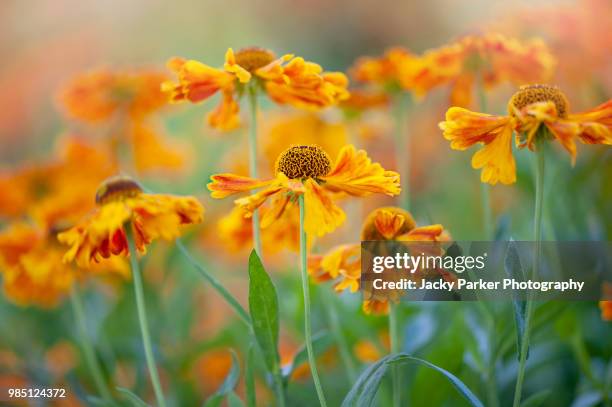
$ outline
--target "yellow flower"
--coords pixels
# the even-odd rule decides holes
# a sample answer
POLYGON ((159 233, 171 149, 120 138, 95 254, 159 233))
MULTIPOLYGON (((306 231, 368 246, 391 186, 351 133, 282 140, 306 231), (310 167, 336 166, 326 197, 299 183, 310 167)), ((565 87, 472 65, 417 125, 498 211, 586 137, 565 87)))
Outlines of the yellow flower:
POLYGON ((576 155, 576 138, 585 144, 612 144, 612 99, 584 113, 570 114, 567 99, 558 88, 546 85, 531 85, 520 88, 508 102, 508 116, 497 116, 474 112, 458 107, 451 107, 446 114, 446 121, 439 123, 445 138, 451 142, 451 149, 464 150, 477 143, 481 143, 485 146, 472 157, 472 167, 476 169, 482 168, 481 179, 483 183, 495 184, 499 182, 510 185, 516 181, 515 161, 512 152, 512 132, 516 133, 516 143, 519 148, 527 147, 534 151, 539 128, 545 128, 550 138, 557 140, 569 153, 574 164, 576 155))
POLYGON ((177 76, 178 82, 166 81, 161 88, 167 92, 172 102, 188 101, 194 103, 205 100, 219 92, 223 95, 217 108, 208 115, 208 124, 214 128, 226 131, 232 130, 239 126, 239 107, 236 100, 244 93, 245 86, 255 79, 257 86, 261 86, 272 100, 279 104, 286 104, 303 109, 319 109, 334 105, 348 97, 348 80, 344 74, 337 72, 324 72, 319 65, 289 54, 276 58, 273 52, 262 48, 251 47, 242 49, 235 53, 231 48, 226 51, 224 69, 214 68, 197 61, 174 58, 168 62, 168 66, 177 76))
POLYGON ((555 60, 551 53, 541 40, 535 39, 523 42, 514 38, 509 38, 495 32, 481 35, 464 37, 450 44, 426 52, 423 56, 423 63, 421 69, 409 80, 413 82, 416 93, 422 95, 438 85, 447 84, 451 86, 451 104, 455 106, 467 107, 471 103, 474 85, 477 78, 481 78, 485 87, 489 88, 503 82, 508 82, 518 86, 525 84, 547 82, 552 76, 555 64, 555 60))
POLYGON ((149 119, 153 114, 161 110, 167 103, 167 98, 160 88, 162 83, 169 78, 161 72, 143 70, 137 71, 112 71, 103 69, 76 76, 60 91, 58 99, 68 118, 82 122, 86 124, 100 127, 104 126, 108 134, 107 141, 112 150, 116 150, 118 146, 124 145, 128 147, 133 157, 136 168, 140 173, 156 169, 180 169, 185 163, 186 153, 181 147, 166 140, 156 131, 149 119))
POLYGON ((260 180, 233 174, 219 174, 211 177, 212 181, 208 186, 213 198, 223 198, 233 194, 263 188, 249 197, 237 199, 235 203, 243 212, 248 217, 269 198, 274 197, 270 208, 261 219, 261 227, 266 228, 276 221, 284 212, 297 205, 296 197, 303 193, 306 209, 305 230, 308 235, 321 236, 334 230, 344 222, 346 215, 334 202, 330 193, 341 193, 361 197, 376 193, 380 193, 392 196, 400 193, 399 176, 396 172, 386 170, 377 163, 372 163, 366 152, 362 150, 357 151, 353 146, 349 145, 342 148, 333 166, 327 153, 317 146, 292 146, 279 156, 276 163, 276 177, 269 180, 260 180))
MULTIPOLYGON (((63 263, 62 258, 64 250, 58 243, 52 231, 21 222, 12 224, 0 234, 0 272, 6 297, 18 305, 35 305, 43 307, 52 307, 65 297, 77 278, 85 276, 81 271, 63 263)), ((92 271, 100 275, 115 274, 126 278, 130 274, 126 263, 114 261, 107 261, 99 265, 92 271)))
MULTIPOLYGON (((396 240, 418 242, 422 241, 427 242, 447 241, 451 238, 440 224, 418 227, 410 213, 400 208, 394 207, 384 207, 375 210, 368 215, 362 227, 361 241, 396 240)), ((351 292, 355 292, 360 288, 361 270, 361 243, 351 243, 335 247, 322 256, 312 256, 309 260, 309 273, 315 281, 320 282, 332 280, 336 281, 334 288, 338 293, 347 289, 351 292)), ((363 311, 368 314, 387 314, 389 309, 389 300, 397 301, 397 292, 393 290, 383 295, 364 292, 363 311)))
POLYGON ((172 240, 179 237, 183 226, 201 222, 203 218, 203 208, 196 198, 144 193, 138 183, 129 177, 117 176, 108 179, 100 186, 96 195, 97 208, 72 228, 58 235, 58 241, 70 246, 64 257, 65 263, 75 260, 80 267, 89 267, 92 262, 96 263, 112 256, 127 256, 129 251, 124 227, 132 227, 137 251, 144 254, 147 245, 156 239, 172 240))

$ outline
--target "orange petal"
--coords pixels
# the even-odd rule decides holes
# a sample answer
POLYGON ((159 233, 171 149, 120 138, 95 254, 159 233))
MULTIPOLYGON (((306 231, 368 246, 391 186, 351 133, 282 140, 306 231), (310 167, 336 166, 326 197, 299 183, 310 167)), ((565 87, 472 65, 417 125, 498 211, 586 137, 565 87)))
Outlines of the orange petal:
POLYGON ((305 188, 304 196, 305 208, 305 223, 304 227, 307 234, 311 236, 322 236, 333 231, 344 222, 346 215, 339 207, 334 204, 331 198, 321 186, 315 181, 311 179, 307 179, 304 184, 305 188))
POLYGON ((612 145, 612 100, 610 100, 593 109, 585 112, 569 116, 568 120, 579 122, 582 130, 578 136, 581 141, 586 144, 601 144, 612 145))
POLYGON ((405 222, 405 217, 398 213, 393 212, 388 210, 383 209, 376 212, 376 216, 374 220, 374 224, 376 228, 384 238, 388 240, 392 240, 398 233, 402 227, 405 222))
POLYGON ((251 190, 270 184, 273 180, 264 181, 244 176, 226 173, 222 174, 218 174, 211 176, 212 183, 207 184, 207 188, 212 192, 211 196, 214 198, 224 198, 230 195, 251 190))
POLYGON ((400 194, 399 175, 393 171, 387 171, 379 163, 373 163, 364 150, 356 151, 355 146, 349 145, 342 148, 330 173, 321 179, 325 181, 324 187, 334 192, 344 192, 354 196, 365 196, 374 193, 380 193, 392 196, 400 194))
POLYGON ((213 128, 224 131, 230 131, 235 129, 240 126, 239 106, 233 96, 233 90, 223 90, 223 96, 219 104, 215 110, 209 113, 207 117, 208 124, 213 128))
POLYGON ((496 137, 488 142, 485 142, 485 146, 480 150, 476 152, 472 158, 472 167, 476 169, 482 168, 481 177, 481 182, 494 185, 498 182, 505 184, 511 184, 516 182, 516 166, 512 151, 512 127, 509 122, 496 137))
POLYGON ((228 48, 225 57, 225 62, 224 67, 225 71, 235 74, 238 79, 241 83, 248 83, 251 77, 250 73, 236 62, 235 55, 232 48, 228 48))

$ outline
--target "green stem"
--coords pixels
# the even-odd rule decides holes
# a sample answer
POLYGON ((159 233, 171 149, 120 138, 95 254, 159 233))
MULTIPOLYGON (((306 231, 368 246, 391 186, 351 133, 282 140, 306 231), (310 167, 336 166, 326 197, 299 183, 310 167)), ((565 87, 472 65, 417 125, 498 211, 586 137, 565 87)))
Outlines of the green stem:
POLYGON ((128 223, 125 227, 130 259, 130 263, 132 271, 138 317, 141 330, 143 345, 145 353, 145 357, 149 372, 153 388, 159 407, 165 407, 166 405, 152 349, 145 304, 142 279, 141 275, 133 236, 132 225, 128 223))
POLYGON ((312 344, 310 299, 310 294, 309 279, 307 271, 307 236, 304 228, 305 220, 305 207, 303 193, 299 197, 300 227, 300 255, 302 286, 304 301, 305 340, 311 373, 319 401, 320 405, 323 407, 327 406, 325 398, 320 381, 317 369, 315 357, 312 344))
POLYGON ((114 405, 111 393, 104 378, 101 367, 95 353, 94 348, 86 327, 86 319, 82 299, 76 283, 71 287, 70 297, 71 303, 75 318, 77 324, 86 363, 91 374, 98 392, 104 401, 110 404, 114 405))
POLYGON ((329 291, 324 290, 323 298, 326 304, 324 304, 328 314, 328 318, 331 330, 337 343, 341 358, 348 376, 349 383, 355 383, 357 379, 357 375, 354 363, 345 337, 343 334, 337 312, 334 304, 333 297, 329 291))
MULTIPOLYGON (((249 170, 251 178, 258 178, 257 144, 257 112, 258 108, 257 99, 257 91, 255 87, 255 81, 252 85, 248 87, 248 94, 250 111, 249 144, 249 170)), ((260 232, 259 211, 258 209, 253 212, 252 218, 253 240, 255 249, 263 263, 263 257, 260 232)))
MULTIPOLYGON (((535 245, 531 277, 532 280, 538 278, 538 269, 540 260, 541 232, 541 225, 543 201, 545 162, 544 157, 543 140, 536 145, 536 161, 537 159, 535 178, 535 195, 534 230, 534 241, 535 245)), ((534 306, 534 302, 533 293, 530 291, 527 298, 526 305, 525 328, 523 335, 521 344, 519 361, 513 406, 518 407, 521 401, 522 388, 524 380, 527 356, 527 352, 529 348, 529 343, 531 327, 531 322, 534 306)), ((541 139, 545 136, 540 134, 541 139)))
MULTIPOLYGON (((388 320, 389 318, 389 331, 391 351, 392 354, 398 354, 400 351, 400 342, 399 327, 397 311, 397 304, 392 303, 391 301, 390 306, 388 320)), ((393 406, 397 407, 401 406, 401 380, 399 367, 396 363, 392 367, 392 382, 393 406)))
POLYGON ((180 239, 177 239, 175 243, 180 252, 185 258, 204 278, 225 300, 241 319, 247 326, 251 327, 251 320, 248 313, 237 300, 214 276, 207 272, 203 266, 196 260, 191 255, 180 239))
POLYGON ((398 94, 394 102, 395 141, 396 165, 401 178, 402 190, 399 199, 399 206, 410 211, 410 195, 411 191, 410 186, 410 162, 409 139, 406 129, 406 114, 408 110, 411 99, 409 94, 403 92, 398 94))

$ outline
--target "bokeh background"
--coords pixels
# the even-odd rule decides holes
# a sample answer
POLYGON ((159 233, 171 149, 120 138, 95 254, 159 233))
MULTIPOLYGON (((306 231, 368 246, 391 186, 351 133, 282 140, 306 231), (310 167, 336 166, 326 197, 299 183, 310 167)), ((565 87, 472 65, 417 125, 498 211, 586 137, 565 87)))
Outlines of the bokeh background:
MULTIPOLYGON (((164 70, 168 58, 181 55, 221 67, 226 49, 254 45, 306 57, 330 70, 346 71, 359 56, 381 54, 388 46, 401 45, 417 53, 445 44, 458 36, 492 30, 521 38, 543 37, 558 60, 554 81, 568 96, 574 112, 608 101, 612 92, 612 3, 606 0, 534 1, 431 0, 426 2, 297 0, 293 1, 94 1, 58 0, 33 2, 3 1, 0 5, 0 90, 0 170, 7 171, 48 158, 58 138, 70 132, 89 138, 88 131, 65 119, 56 94, 75 75, 95 68, 148 68, 164 70)), ((180 260, 171 245, 156 244, 144 262, 148 301, 165 386, 171 389, 173 405, 197 405, 220 384, 230 367, 229 347, 243 356, 248 346, 245 329, 217 295, 180 260)), ((191 234, 188 241, 204 262, 241 300, 246 301, 248 253, 217 240, 217 220, 231 208, 231 202, 212 201, 205 188, 210 174, 238 169, 246 160, 243 130, 224 135, 205 126, 202 115, 215 103, 209 101, 202 106, 172 105, 155 117, 156 123, 171 138, 190 147, 190 159, 181 171, 146 174, 140 180, 155 190, 199 196, 207 211, 205 223, 191 234)), ((602 319, 596 303, 544 303, 538 313, 525 393, 554 388, 544 404, 586 406, 604 402, 596 396, 611 383, 612 327, 602 319)), ((469 167, 471 153, 451 151, 437 126, 448 106, 448 90, 441 86, 411 110, 409 125, 414 213, 419 224, 442 223, 457 240, 482 239, 479 174, 469 167)), ((85 397, 91 385, 81 363, 69 306, 44 311, 31 307, 17 307, 0 296, 0 388, 6 383, 64 383, 74 394, 69 403, 87 405, 85 397)), ((576 166, 560 148, 551 152, 546 182, 544 236, 548 240, 609 240, 612 229, 612 153, 603 146, 580 146, 576 166)), ((484 334, 489 324, 472 304, 408 304, 403 310, 405 348, 457 374, 481 395, 484 364, 491 347, 484 334)), ((131 290, 123 284, 98 285, 87 291, 86 306, 90 325, 108 376, 117 384, 150 396, 131 290)), ((384 352, 387 343, 385 318, 363 316, 357 295, 336 296, 327 285, 315 287, 315 332, 326 330, 329 323, 326 308, 335 307, 358 364, 370 362, 384 352)), ((533 186, 531 154, 524 151, 517 155, 518 184, 494 187, 491 194, 498 238, 530 239, 533 186)), ((302 311, 296 253, 286 250, 268 260, 281 300, 281 356, 289 361, 302 344, 302 311)), ((511 308, 508 304, 493 304, 494 329, 504 346, 496 366, 499 398, 503 406, 512 394, 516 364, 511 308)), ((395 168, 388 115, 380 112, 368 118, 368 127, 347 126, 348 137, 388 168, 395 168)), ((407 390, 414 405, 462 405, 454 389, 433 372, 406 368, 407 390)), ((351 385, 339 373, 342 369, 331 344, 321 356, 323 382, 332 405, 338 405, 351 385)), ((331 236, 317 243, 316 250, 325 250, 335 243, 358 241, 358 228, 368 210, 394 200, 372 199, 350 210, 351 220, 331 236)), ((315 401, 307 370, 295 372, 288 391, 291 405, 312 405, 315 401)), ((489 93, 491 112, 503 113, 514 88, 506 84, 489 93)), ((265 104, 262 131, 275 119, 295 112, 265 104)), ((258 382, 262 403, 271 397, 261 370, 258 382)), ((342 116, 335 111, 324 112, 325 119, 342 124, 342 116)), ((382 391, 381 406, 389 401, 382 391)))

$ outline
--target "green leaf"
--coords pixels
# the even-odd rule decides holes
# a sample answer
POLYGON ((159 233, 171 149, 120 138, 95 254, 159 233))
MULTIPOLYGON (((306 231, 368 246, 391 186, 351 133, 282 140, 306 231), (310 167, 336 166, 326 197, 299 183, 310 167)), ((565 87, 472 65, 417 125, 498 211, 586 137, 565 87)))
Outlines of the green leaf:
POLYGON ((130 390, 126 388, 120 387, 116 387, 116 390, 120 393, 125 396, 125 398, 129 401, 132 406, 137 407, 150 407, 148 404, 130 390))
POLYGON ((235 388, 238 382, 240 375, 240 367, 236 353, 230 349, 232 361, 232 365, 226 377, 215 393, 205 401, 204 407, 216 407, 220 405, 224 397, 232 392, 235 388))
MULTIPOLYGON (((519 254, 515 243, 513 239, 510 239, 508 245, 504 262, 504 268, 507 275, 511 278, 517 281, 525 281, 525 277, 519 254)), ((516 328, 517 357, 519 360, 521 356, 522 340, 525 329, 526 307, 526 302, 518 299, 518 294, 514 294, 513 305, 516 328)), ((530 352, 528 348, 526 352, 530 352)))
POLYGON ((254 345, 251 343, 248 350, 245 372, 245 382, 247 401, 247 405, 250 407, 256 407, 256 392, 255 388, 254 367, 254 345))
POLYGON ((342 403, 342 407, 368 407, 374 404, 376 394, 382 380, 388 369, 389 365, 399 363, 414 362, 435 370, 444 375, 449 381, 469 403, 472 407, 484 407, 484 405, 462 381, 453 374, 442 368, 422 359, 405 354, 400 353, 383 357, 366 369, 349 392, 342 403))
POLYGON ((266 365, 271 372, 277 371, 279 362, 278 348, 279 322, 278 315, 279 311, 277 294, 274 284, 265 270, 255 250, 250 253, 249 262, 249 308, 252 320, 253 330, 258 344, 262 352, 263 358, 266 365))
POLYGON ((551 393, 551 389, 545 389, 534 394, 529 397, 521 403, 521 407, 537 407, 543 404, 544 402, 548 397, 551 393))
MULTIPOLYGON (((321 331, 316 334, 312 337, 313 352, 315 357, 325 352, 334 342, 332 337, 325 331, 321 331)), ((304 344, 299 350, 294 357, 292 362, 288 368, 284 369, 283 375, 287 380, 295 370, 299 366, 308 361, 308 357, 307 350, 304 344)))

